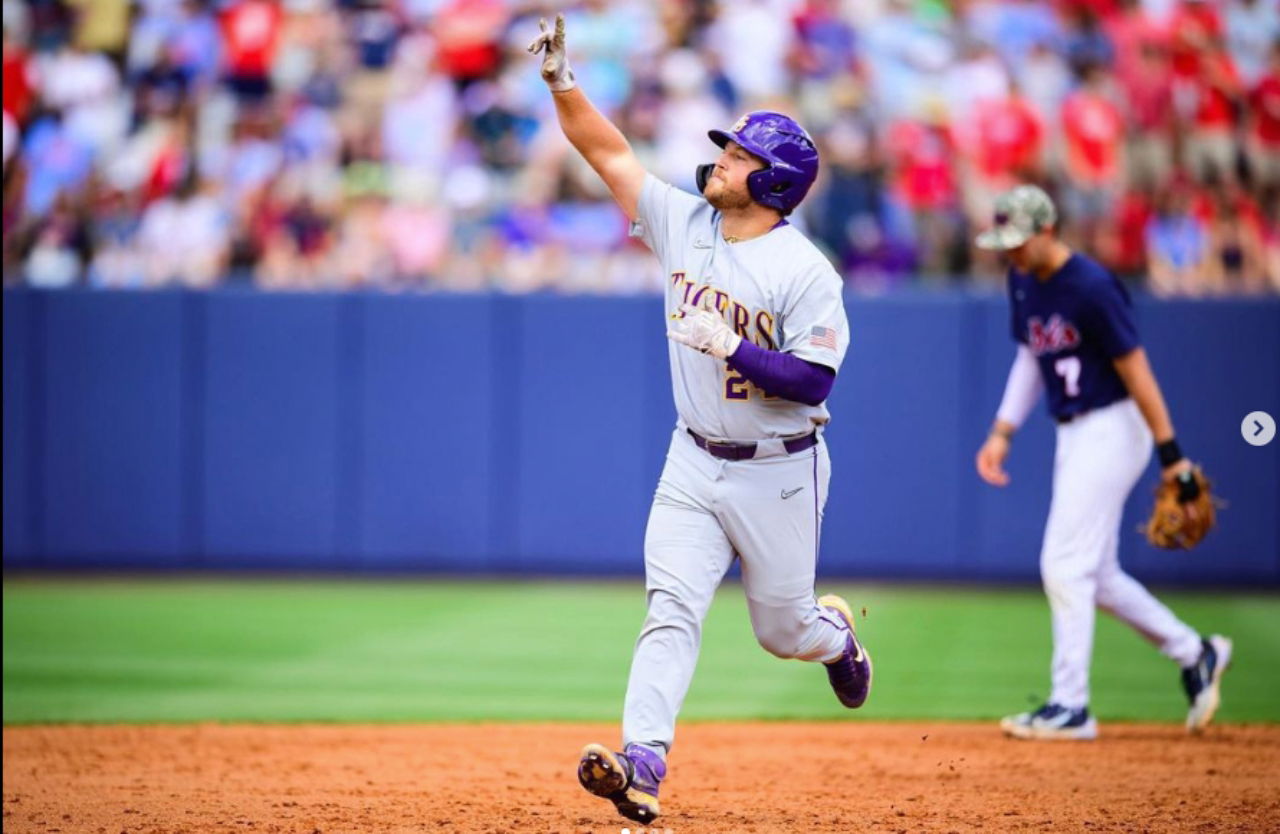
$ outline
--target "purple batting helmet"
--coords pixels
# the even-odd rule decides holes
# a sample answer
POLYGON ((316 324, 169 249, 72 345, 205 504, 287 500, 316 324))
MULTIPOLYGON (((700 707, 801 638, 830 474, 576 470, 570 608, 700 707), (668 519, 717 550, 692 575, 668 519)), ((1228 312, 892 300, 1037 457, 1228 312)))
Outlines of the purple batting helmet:
POLYGON ((814 142, 805 130, 792 119, 779 113, 767 111, 753 111, 742 116, 729 131, 713 130, 707 135, 722 149, 731 140, 766 162, 766 167, 749 175, 747 181, 749 191, 755 202, 790 214, 806 195, 817 176, 819 160, 814 142))

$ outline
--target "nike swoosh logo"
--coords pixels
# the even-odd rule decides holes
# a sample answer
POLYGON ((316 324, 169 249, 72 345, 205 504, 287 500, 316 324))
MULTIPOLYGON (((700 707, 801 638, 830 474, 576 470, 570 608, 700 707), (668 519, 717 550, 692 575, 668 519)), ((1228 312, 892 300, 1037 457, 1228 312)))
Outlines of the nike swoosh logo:
POLYGON ((711 249, 713 245, 700 239, 698 239, 693 242, 693 247, 697 249, 711 249))
POLYGON ((804 489, 804 486, 790 490, 781 490, 781 498, 784 500, 789 498, 795 495, 804 489))

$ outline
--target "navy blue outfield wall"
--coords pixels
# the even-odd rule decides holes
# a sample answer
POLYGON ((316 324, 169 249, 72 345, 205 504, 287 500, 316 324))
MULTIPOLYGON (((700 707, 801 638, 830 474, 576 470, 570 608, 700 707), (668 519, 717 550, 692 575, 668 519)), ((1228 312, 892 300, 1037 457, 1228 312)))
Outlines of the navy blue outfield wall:
MULTIPOLYGON (((646 513, 674 421, 660 302, 655 299, 555 297, 119 293, 6 291, 4 295, 3 540, 5 568, 229 568, 445 571, 453 573, 639 574, 646 513)), ((1009 489, 986 488, 973 473, 972 458, 998 401, 1012 351, 1002 297, 930 294, 847 300, 853 344, 830 402, 834 418, 827 434, 835 472, 824 526, 820 573, 828 577, 1033 579, 1049 493, 1053 426, 1038 412, 1016 442, 1009 489)), ((1191 554, 1155 553, 1133 531, 1149 503, 1155 466, 1130 500, 1121 556, 1132 572, 1148 581, 1280 585, 1280 441, 1259 449, 1242 441, 1240 422, 1253 409, 1280 415, 1280 300, 1165 302, 1139 300, 1139 322, 1186 447, 1212 471, 1230 505, 1205 547, 1191 554)))

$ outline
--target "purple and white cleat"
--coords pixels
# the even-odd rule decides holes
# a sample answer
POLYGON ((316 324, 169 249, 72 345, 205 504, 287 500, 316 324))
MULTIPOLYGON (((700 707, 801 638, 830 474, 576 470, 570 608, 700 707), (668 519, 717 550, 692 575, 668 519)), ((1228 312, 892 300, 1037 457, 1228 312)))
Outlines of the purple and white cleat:
POLYGON ((623 752, 617 753, 600 744, 589 744, 583 749, 578 769, 578 780, 589 793, 611 800, 621 815, 636 822, 647 824, 659 815, 658 785, 667 773, 665 763, 658 754, 639 744, 629 744, 623 752))
POLYGON ((854 709, 863 705, 870 692, 872 680, 872 662, 869 654, 856 637, 852 612, 847 602, 842 597, 833 594, 823 596, 817 600, 818 605, 836 613, 848 627, 845 650, 837 660, 825 664, 830 683, 839 701, 847 708, 854 709))

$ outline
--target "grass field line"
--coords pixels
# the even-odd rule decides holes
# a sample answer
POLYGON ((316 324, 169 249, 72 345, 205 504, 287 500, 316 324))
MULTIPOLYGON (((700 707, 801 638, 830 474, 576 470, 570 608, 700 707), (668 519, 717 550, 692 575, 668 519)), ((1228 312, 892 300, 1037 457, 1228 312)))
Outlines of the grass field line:
MULTIPOLYGON (((645 611, 640 582, 571 583, 375 582, 154 579, 77 580, 21 580, 4 582, 4 721, 11 723, 62 721, 407 721, 618 720, 633 648, 645 611)), ((876 660, 876 689, 859 720, 942 719, 987 720, 1024 707, 1047 689, 1049 653, 1048 614, 1042 594, 1035 588, 942 588, 834 583, 822 588, 851 596, 862 635, 876 660)), ((722 587, 705 622, 700 660, 682 715, 689 719, 841 719, 848 714, 835 703, 820 667, 772 658, 755 642, 740 585, 722 587)), ((1232 635, 1238 659, 1225 688, 1223 718, 1229 721, 1280 721, 1280 596, 1261 594, 1177 594, 1165 598, 1187 621, 1232 635)), ((1106 719, 1179 721, 1186 710, 1174 666, 1133 633, 1105 616, 1098 621, 1093 681, 1095 711, 1106 719)))

